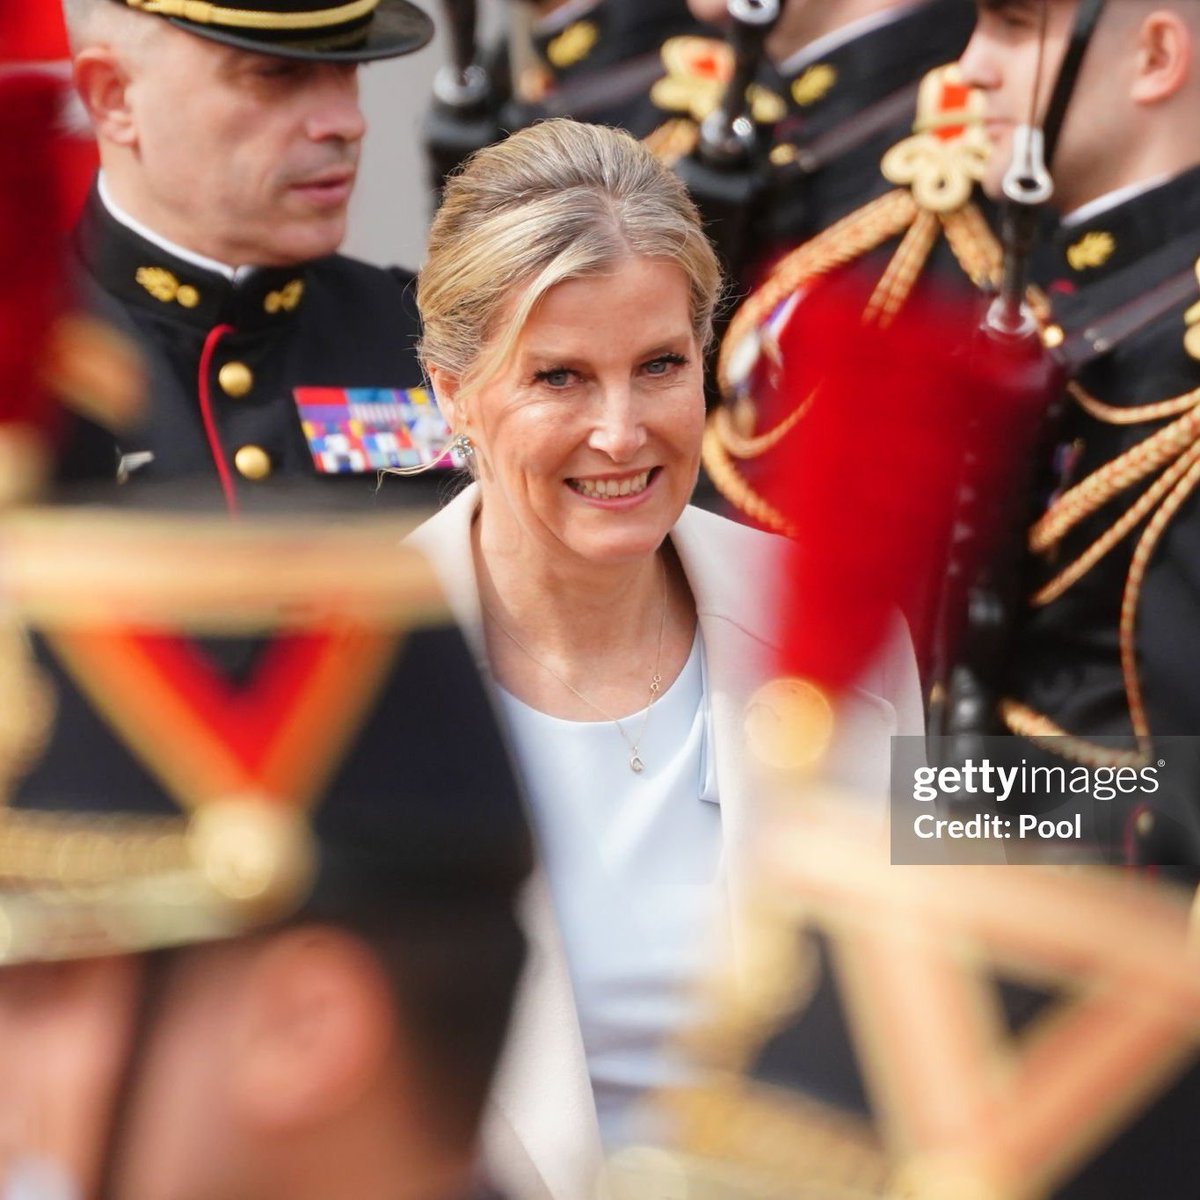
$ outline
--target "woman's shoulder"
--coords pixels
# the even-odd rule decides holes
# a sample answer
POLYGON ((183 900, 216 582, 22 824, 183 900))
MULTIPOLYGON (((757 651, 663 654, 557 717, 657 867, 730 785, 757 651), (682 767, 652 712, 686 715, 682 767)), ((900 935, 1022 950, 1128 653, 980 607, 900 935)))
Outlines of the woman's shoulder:
POLYGON ((694 544, 700 553, 718 557, 729 555, 758 558, 777 561, 787 554, 790 543, 783 537, 748 526, 694 505, 688 505, 674 529, 674 538, 678 542, 681 536, 694 544))
POLYGON ((478 486, 471 483, 440 509, 418 525, 404 537, 403 544, 416 548, 431 559, 436 559, 448 553, 458 553, 461 548, 461 542, 468 537, 472 519, 478 504, 478 486))
POLYGON ((791 545, 786 539, 754 529, 695 506, 687 506, 672 532, 672 541, 682 563, 700 612, 735 623, 757 640, 772 644, 777 640, 778 612, 777 583, 791 545))

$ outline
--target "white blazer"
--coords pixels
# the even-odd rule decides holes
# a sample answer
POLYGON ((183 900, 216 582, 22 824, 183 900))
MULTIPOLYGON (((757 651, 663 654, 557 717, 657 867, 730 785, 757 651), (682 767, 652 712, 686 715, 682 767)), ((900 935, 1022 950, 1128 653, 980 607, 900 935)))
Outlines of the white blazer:
MULTIPOLYGON (((516 1200, 592 1200, 601 1160, 601 1141, 565 953, 545 877, 539 872, 530 880, 520 903, 530 953, 518 992, 509 1039, 497 1077, 484 1136, 490 1175, 516 1200)), ((722 821, 724 876, 736 892, 739 851, 754 834, 753 772, 743 740, 744 715, 749 699, 772 675, 777 642, 766 601, 780 558, 781 540, 689 505, 669 534, 694 596, 706 659, 714 761, 722 821)), ((840 708, 831 755, 833 777, 871 796, 886 797, 891 735, 923 731, 922 705, 915 663, 905 628, 840 708)), ((480 503, 478 484, 471 485, 405 540, 432 561, 453 612, 486 675, 487 668, 482 619, 471 544, 471 525, 480 503)))

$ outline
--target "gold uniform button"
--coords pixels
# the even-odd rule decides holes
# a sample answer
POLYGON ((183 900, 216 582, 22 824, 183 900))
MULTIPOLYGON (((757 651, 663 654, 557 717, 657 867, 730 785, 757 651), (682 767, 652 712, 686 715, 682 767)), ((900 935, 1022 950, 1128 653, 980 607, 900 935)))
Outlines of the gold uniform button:
POLYGON ((234 457, 234 465, 237 471, 245 478, 252 481, 258 481, 267 478, 273 469, 268 453, 260 447, 255 445, 244 445, 236 451, 234 457))
POLYGON ((248 394, 253 385, 254 379, 251 370, 243 363, 234 361, 224 364, 218 371, 217 381, 222 391, 232 398, 241 398, 248 394))
POLYGON ((1155 818, 1153 812, 1147 809, 1140 812, 1135 819, 1135 831, 1137 835, 1142 838, 1148 838, 1153 834, 1155 827, 1155 818))
POLYGON ((198 305, 200 298, 198 290, 194 286, 187 284, 183 284, 178 288, 175 298, 177 302, 183 307, 190 309, 198 305))

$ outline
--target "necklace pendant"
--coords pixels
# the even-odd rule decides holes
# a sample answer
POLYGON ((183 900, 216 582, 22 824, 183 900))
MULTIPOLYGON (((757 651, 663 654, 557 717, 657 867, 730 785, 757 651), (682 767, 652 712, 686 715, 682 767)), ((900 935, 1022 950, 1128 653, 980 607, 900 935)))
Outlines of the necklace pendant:
POLYGON ((635 750, 631 755, 629 762, 631 770, 635 773, 641 773, 644 769, 644 764, 635 750))

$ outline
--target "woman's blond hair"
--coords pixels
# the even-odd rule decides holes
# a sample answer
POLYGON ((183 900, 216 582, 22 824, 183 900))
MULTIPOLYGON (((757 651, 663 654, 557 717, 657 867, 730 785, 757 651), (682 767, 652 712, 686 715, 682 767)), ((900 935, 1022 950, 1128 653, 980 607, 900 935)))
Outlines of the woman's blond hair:
POLYGON ((708 347, 721 279, 716 256, 701 227, 698 212, 680 181, 634 138, 623 131, 556 118, 537 124, 475 154, 446 185, 444 200, 431 228, 426 263, 419 275, 417 295, 424 331, 419 353, 426 369, 433 365, 456 377, 461 394, 504 364, 534 306, 550 288, 566 280, 606 273, 631 256, 666 260, 679 266, 689 282, 692 325, 700 346, 708 347))

